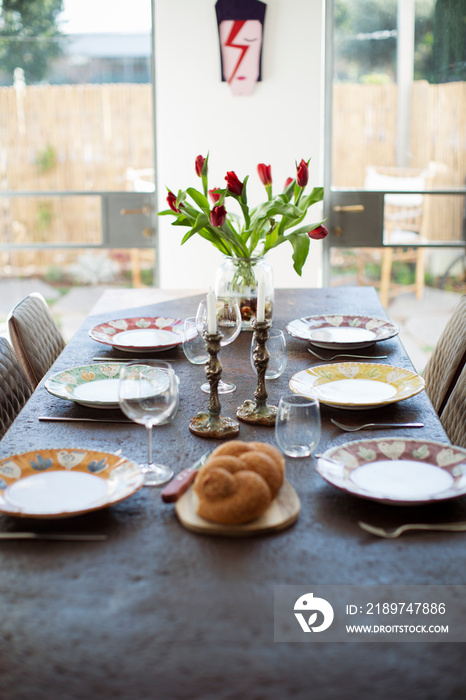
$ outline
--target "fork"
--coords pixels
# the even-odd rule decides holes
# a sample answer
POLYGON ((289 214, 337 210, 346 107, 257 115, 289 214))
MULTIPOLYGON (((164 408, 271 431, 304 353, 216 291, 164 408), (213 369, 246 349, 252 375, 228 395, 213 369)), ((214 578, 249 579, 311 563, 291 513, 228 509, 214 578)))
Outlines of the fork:
POLYGON ((362 521, 358 521, 358 525, 364 530, 370 533, 384 538, 391 539, 396 538, 408 530, 424 530, 447 531, 466 531, 466 522, 430 524, 417 523, 411 524, 406 524, 393 529, 387 528, 380 528, 364 522, 362 521))
POLYGON ((331 417, 331 422, 335 425, 341 429, 345 431, 352 432, 358 431, 364 429, 372 429, 395 428, 421 428, 425 425, 422 423, 368 423, 356 426, 347 425, 340 422, 332 418, 331 417))
POLYGON ((344 357, 363 359, 386 359, 388 355, 381 355, 377 356, 371 355, 372 356, 362 355, 358 355, 351 353, 341 353, 333 355, 330 357, 324 357, 308 347, 308 352, 309 352, 316 357, 321 360, 326 361, 331 361, 337 358, 344 357))

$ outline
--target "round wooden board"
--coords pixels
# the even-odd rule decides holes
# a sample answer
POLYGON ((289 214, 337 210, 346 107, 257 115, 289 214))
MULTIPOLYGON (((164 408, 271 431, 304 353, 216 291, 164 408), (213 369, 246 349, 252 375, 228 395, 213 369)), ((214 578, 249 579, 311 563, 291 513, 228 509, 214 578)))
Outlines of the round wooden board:
POLYGON ((192 486, 175 504, 175 511, 181 523, 186 529, 199 534, 216 535, 228 537, 245 537, 279 531, 291 526, 298 518, 300 510, 300 501, 296 492, 289 482, 285 480, 279 493, 265 513, 259 518, 249 523, 242 525, 224 525, 211 522, 197 515, 196 511, 197 505, 197 497, 192 486))

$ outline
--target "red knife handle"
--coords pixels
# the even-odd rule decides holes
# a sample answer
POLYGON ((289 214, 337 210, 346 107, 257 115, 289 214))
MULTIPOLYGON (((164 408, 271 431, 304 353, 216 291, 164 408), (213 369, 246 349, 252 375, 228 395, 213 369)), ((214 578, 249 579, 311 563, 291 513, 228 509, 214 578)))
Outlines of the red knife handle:
POLYGON ((190 467, 183 470, 165 487, 161 493, 162 500, 168 503, 177 501, 180 496, 185 492, 194 481, 199 469, 190 467))

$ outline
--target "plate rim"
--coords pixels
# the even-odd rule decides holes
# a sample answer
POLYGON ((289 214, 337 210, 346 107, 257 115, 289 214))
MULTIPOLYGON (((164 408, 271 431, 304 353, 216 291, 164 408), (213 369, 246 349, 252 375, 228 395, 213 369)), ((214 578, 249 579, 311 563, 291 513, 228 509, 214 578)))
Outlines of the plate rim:
MULTIPOLYGON (((41 447, 34 449, 0 457, 0 467, 4 462, 29 455, 36 455, 42 452, 81 452, 92 455, 97 455, 115 458, 117 461, 106 475, 88 474, 108 481, 113 470, 125 463, 136 469, 135 476, 138 476, 130 491, 115 498, 107 498, 104 502, 100 501, 83 509, 55 512, 51 513, 37 512, 31 513, 6 504, 0 501, 0 514, 26 518, 41 519, 60 519, 78 516, 90 512, 103 509, 127 499, 139 490, 144 484, 144 476, 138 464, 134 461, 124 456, 100 450, 72 447, 41 447)), ((63 472, 74 471, 65 467, 57 468, 54 463, 47 471, 52 472, 58 471, 63 472)), ((35 474, 29 474, 21 477, 10 483, 16 483, 35 474)), ((0 498, 5 501, 3 492, 7 489, 0 488, 0 498)), ((38 474, 42 474, 46 471, 38 471, 38 474)), ((0 478, 6 475, 0 474, 0 478)))
MULTIPOLYGON (((438 440, 419 438, 387 437, 382 437, 378 438, 366 438, 353 440, 327 448, 317 459, 316 466, 316 470, 324 480, 338 490, 363 499, 385 504, 389 505, 410 506, 414 506, 445 501, 462 496, 466 494, 466 483, 461 491, 442 497, 441 493, 450 493, 451 487, 444 492, 440 492, 439 497, 434 497, 412 500, 402 500, 385 496, 380 497, 366 492, 354 483, 345 478, 345 483, 351 483, 355 488, 347 488, 343 485, 337 484, 322 473, 322 467, 318 464, 322 461, 333 457, 333 454, 337 451, 356 444, 363 444, 372 443, 377 441, 415 443, 430 444, 452 449, 458 451, 464 455, 464 460, 466 464, 466 449, 449 443, 443 443, 438 440)), ((427 462, 436 468, 445 469, 439 465, 434 465, 427 462)))
POLYGON ((331 401, 317 397, 320 403, 337 408, 344 408, 353 410, 364 409, 386 406, 387 405, 411 398, 425 389, 425 381, 421 375, 412 370, 394 365, 390 365, 386 363, 378 363, 350 361, 348 362, 337 362, 321 364, 300 370, 292 375, 289 381, 289 387, 292 392, 298 395, 306 396, 292 387, 291 383, 296 376, 304 372, 312 372, 321 368, 330 369, 331 367, 343 365, 354 365, 368 367, 385 367, 394 370, 399 370, 407 372, 418 379, 419 385, 414 391, 407 396, 401 398, 396 395, 376 403, 365 403, 337 402, 331 401))
MULTIPOLYGON (((51 395, 64 400, 72 401, 73 403, 77 403, 84 406, 93 407, 106 407, 110 408, 119 407, 118 401, 110 403, 102 401, 100 402, 84 403, 72 397, 62 395, 57 392, 51 390, 49 383, 61 375, 74 370, 80 370, 102 365, 115 365, 122 366, 129 363, 116 360, 110 360, 107 362, 96 362, 85 365, 80 365, 72 367, 59 371, 50 376, 45 380, 44 385, 47 390, 51 395)), ((108 379, 114 379, 119 377, 105 377, 108 379)), ((103 377, 101 380, 105 380, 103 377)))
MULTIPOLYGON (((399 326, 390 319, 384 319, 377 316, 358 314, 349 314, 345 313, 341 314, 334 313, 330 314, 315 314, 307 316, 303 316, 289 321, 286 326, 286 330, 291 336, 310 343, 313 345, 324 348, 347 349, 351 348, 358 349, 364 347, 368 347, 378 342, 392 338, 399 334, 400 330, 399 326), (323 317, 337 317, 339 316, 350 318, 366 318, 375 321, 379 321, 385 326, 390 326, 394 331, 379 337, 365 341, 360 341, 350 342, 346 341, 342 342, 334 341, 314 341, 310 339, 291 331, 289 327, 293 323, 297 321, 305 322, 311 319, 315 319, 323 317)), ((330 327, 329 323, 324 327, 330 327)))
POLYGON ((163 350, 167 350, 182 344, 183 340, 183 332, 179 332, 179 338, 166 344, 141 346, 119 345, 112 341, 112 336, 100 337, 96 337, 100 334, 95 330, 99 327, 120 321, 133 321, 143 319, 149 319, 152 321, 162 318, 169 318, 176 323, 176 327, 184 323, 183 319, 173 317, 153 316, 144 316, 140 316, 113 318, 96 324, 88 330, 88 335, 97 342, 108 345, 121 350, 130 352, 137 351, 143 352, 158 349, 163 350))

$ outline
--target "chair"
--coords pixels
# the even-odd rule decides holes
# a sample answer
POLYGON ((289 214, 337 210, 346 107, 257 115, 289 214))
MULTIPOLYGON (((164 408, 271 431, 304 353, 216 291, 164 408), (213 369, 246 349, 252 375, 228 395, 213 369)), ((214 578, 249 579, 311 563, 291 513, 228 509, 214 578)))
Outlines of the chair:
POLYGON ((452 444, 461 447, 466 448, 466 363, 462 368, 461 372, 450 394, 440 417, 443 426, 452 444))
POLYGON ((358 258, 358 284, 362 285, 370 282, 365 275, 365 268, 368 262, 381 262, 380 298, 385 308, 389 301, 389 296, 409 291, 415 291, 416 297, 421 299, 424 291, 424 279, 425 271, 423 247, 411 247, 425 240, 424 230, 428 219, 426 209, 430 200, 415 191, 426 189, 428 180, 433 176, 433 171, 428 169, 418 169, 369 166, 366 171, 365 186, 366 190, 385 191, 413 191, 412 194, 395 193, 384 195, 384 244, 400 244, 400 247, 368 248, 361 249, 358 258), (415 283, 410 285, 392 283, 392 265, 396 260, 415 264, 415 283))
POLYGON ((441 418, 446 404, 466 361, 466 293, 461 298, 451 317, 448 321, 425 368, 423 375, 426 385, 426 391, 437 413, 441 418))
POLYGON ((3 436, 32 393, 32 389, 25 373, 9 342, 6 338, 0 337, 0 438, 3 436))
POLYGON ((65 342, 51 314, 46 301, 40 293, 32 293, 16 305, 10 313, 8 319, 9 335, 17 356, 23 367, 32 387, 35 388, 52 365, 65 346, 65 342))

